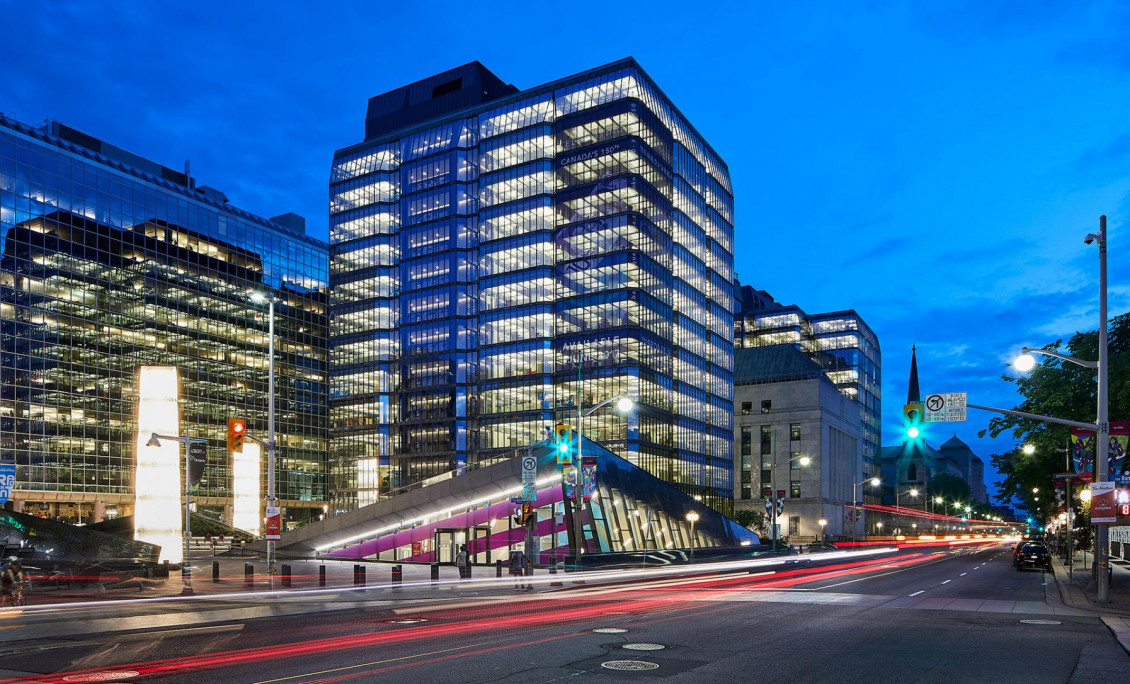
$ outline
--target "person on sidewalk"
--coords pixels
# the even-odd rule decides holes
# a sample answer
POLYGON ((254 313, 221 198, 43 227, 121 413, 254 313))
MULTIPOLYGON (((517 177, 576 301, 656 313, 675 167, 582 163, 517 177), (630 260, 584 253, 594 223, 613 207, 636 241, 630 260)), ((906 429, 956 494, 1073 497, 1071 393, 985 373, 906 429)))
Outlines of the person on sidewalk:
POLYGON ((466 544, 461 545, 455 559, 457 567, 459 571, 459 575, 461 579, 470 578, 470 557, 466 544))
POLYGON ((7 567, 0 578, 0 591, 3 595, 3 601, 4 605, 12 605, 19 606, 23 605, 23 585, 25 577, 19 560, 13 560, 7 567))

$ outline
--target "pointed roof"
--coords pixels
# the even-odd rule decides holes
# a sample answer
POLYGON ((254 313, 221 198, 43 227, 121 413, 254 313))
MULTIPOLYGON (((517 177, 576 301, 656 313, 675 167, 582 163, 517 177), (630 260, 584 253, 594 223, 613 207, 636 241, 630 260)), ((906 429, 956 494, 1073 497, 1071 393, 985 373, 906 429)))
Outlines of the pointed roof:
POLYGON ((942 444, 940 448, 942 449, 969 448, 968 445, 954 434, 955 435, 942 444))
POLYGON ((750 384, 801 380, 818 379, 825 375, 823 369, 792 344, 781 344, 758 347, 736 349, 734 361, 734 384, 750 384))
POLYGON ((916 359, 916 345, 912 345, 912 355, 908 390, 907 403, 921 403, 921 396, 920 392, 917 366, 916 359))

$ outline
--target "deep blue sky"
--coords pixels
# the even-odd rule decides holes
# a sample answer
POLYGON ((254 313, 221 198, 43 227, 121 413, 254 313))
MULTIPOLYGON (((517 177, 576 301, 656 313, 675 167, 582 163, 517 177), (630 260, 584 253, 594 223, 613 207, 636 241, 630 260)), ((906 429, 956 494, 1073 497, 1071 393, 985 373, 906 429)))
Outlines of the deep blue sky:
MULTIPOLYGON (((812 312, 855 308, 878 333, 883 350, 884 444, 896 441, 912 343, 918 343, 922 391, 968 391, 971 402, 1012 408, 1018 399, 999 377, 1022 344, 1039 345, 1097 325, 1097 250, 1081 243, 1104 212, 1110 219, 1112 314, 1130 310, 1127 215, 1130 199, 1130 6, 1114 2, 742 3, 727 5, 676 2, 470 3, 79 3, 0 0, 5 29, 0 110, 30 124, 52 117, 176 169, 188 158, 198 182, 224 190, 236 205, 266 216, 293 210, 307 217, 308 233, 325 238, 328 170, 333 150, 361 140, 366 98, 477 58, 507 82, 529 87, 629 55, 637 59, 730 165, 736 194, 736 267, 743 281, 812 312)), ((976 438, 990 414, 972 412, 969 422, 929 432, 935 446, 955 432, 986 460, 1014 442, 976 438)))

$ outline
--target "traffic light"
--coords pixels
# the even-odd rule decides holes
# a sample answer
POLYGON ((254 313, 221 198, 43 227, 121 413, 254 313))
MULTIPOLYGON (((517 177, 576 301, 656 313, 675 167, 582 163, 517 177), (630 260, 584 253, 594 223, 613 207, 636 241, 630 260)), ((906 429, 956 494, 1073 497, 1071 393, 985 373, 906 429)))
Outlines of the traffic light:
POLYGON ((573 436, 573 431, 569 426, 558 424, 555 431, 557 442, 557 463, 560 465, 571 465, 573 462, 572 454, 573 436))
POLYGON ((917 439, 920 435, 924 416, 922 403, 917 402, 915 403, 909 403, 904 405, 904 427, 907 437, 911 439, 917 439))
POLYGON ((228 418, 227 445, 227 450, 232 453, 242 453, 246 429, 246 420, 241 418, 228 418))

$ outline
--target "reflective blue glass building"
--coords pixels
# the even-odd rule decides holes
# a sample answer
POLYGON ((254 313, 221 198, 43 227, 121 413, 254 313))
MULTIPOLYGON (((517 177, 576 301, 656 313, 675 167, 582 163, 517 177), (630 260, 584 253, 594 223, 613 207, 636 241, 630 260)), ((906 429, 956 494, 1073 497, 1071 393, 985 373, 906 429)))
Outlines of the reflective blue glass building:
POLYGON ((200 512, 232 522, 233 499, 232 457, 226 450, 226 418, 244 416, 252 433, 265 436, 267 427, 268 323, 266 307, 249 301, 252 291, 276 297, 278 493, 290 521, 320 518, 326 501, 325 456, 327 446, 326 325, 327 245, 304 234, 302 218, 289 213, 269 220, 236 208, 217 190, 196 184, 188 174, 165 167, 55 121, 34 127, 0 115, 0 462, 17 465, 11 507, 36 515, 86 523, 131 514, 139 493, 135 487, 139 366, 175 366, 179 377, 181 435, 209 439, 206 479, 192 499, 200 512))
POLYGON ((733 203, 728 168, 633 59, 627 59, 520 92, 475 62, 373 98, 369 102, 364 141, 336 152, 330 177, 331 403, 330 487, 333 506, 338 512, 371 503, 408 484, 543 440, 554 423, 575 424, 577 411, 594 409, 580 427, 584 435, 710 505, 725 510, 732 499, 733 203), (638 402, 627 416, 599 404, 623 394, 638 402))

